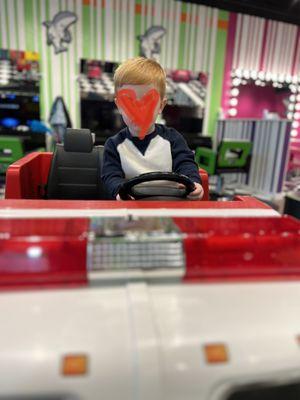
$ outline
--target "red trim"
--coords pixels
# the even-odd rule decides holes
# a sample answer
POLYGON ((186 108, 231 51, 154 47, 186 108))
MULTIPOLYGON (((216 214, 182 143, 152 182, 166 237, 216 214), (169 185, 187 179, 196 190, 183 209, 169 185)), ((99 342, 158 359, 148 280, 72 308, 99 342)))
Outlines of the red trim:
POLYGON ((300 279, 300 267, 299 263, 300 255, 300 221, 290 217, 286 216, 280 218, 276 217, 244 218, 194 218, 190 220, 182 218, 173 218, 176 223, 185 235, 186 274, 184 278, 185 281, 239 281, 275 279, 300 279))
POLYGON ((118 209, 126 208, 127 209, 160 209, 164 208, 169 209, 249 209, 271 209, 268 205, 254 198, 246 196, 237 196, 234 201, 219 202, 213 201, 159 201, 105 201, 101 200, 97 201, 63 200, 40 200, 12 199, 0 200, 0 210, 9 208, 16 209, 63 209, 79 209, 83 210, 87 209, 91 210, 118 209))
POLYGON ((87 232, 89 228, 89 219, 85 218, 77 218, 75 219, 53 219, 49 220, 41 219, 4 219, 0 220, 0 231, 8 234, 8 238, 3 238, 0 242, 0 289, 5 288, 12 287, 16 288, 49 286, 56 287, 74 285, 87 285, 87 270, 86 266, 87 248, 87 232), (30 240, 33 236, 35 240, 30 240))

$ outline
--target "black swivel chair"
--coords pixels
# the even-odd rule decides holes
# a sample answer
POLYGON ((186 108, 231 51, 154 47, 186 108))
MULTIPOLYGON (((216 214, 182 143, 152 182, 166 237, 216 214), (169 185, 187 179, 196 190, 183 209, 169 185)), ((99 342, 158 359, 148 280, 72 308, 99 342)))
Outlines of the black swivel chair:
POLYGON ((101 179, 101 175, 103 152, 103 146, 94 146, 91 132, 87 129, 67 129, 64 139, 64 144, 57 144, 53 157, 47 184, 46 198, 51 199, 88 200, 108 199, 101 179))

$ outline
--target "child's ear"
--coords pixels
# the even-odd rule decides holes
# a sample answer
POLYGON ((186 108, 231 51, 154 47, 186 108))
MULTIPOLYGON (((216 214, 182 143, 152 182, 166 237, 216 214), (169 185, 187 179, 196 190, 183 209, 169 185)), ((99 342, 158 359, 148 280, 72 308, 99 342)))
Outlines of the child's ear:
POLYGON ((118 102, 117 98, 115 96, 114 101, 114 102, 118 109, 119 109, 118 102))
POLYGON ((166 105, 167 103, 167 98, 166 97, 161 101, 160 110, 159 108, 159 113, 161 113, 166 105))

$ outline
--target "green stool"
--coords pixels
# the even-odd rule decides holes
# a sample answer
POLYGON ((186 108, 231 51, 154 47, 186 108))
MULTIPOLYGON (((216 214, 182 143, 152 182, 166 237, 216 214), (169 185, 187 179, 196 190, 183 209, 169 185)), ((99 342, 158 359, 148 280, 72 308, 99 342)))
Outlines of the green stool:
POLYGON ((206 170, 209 175, 214 175, 215 173, 216 165, 216 161, 217 157, 216 152, 215 152, 211 149, 203 147, 197 147, 195 151, 195 160, 199 168, 206 170))
POLYGON ((0 172, 1 174, 5 173, 9 165, 13 163, 23 157, 24 153, 22 143, 20 138, 14 137, 4 136, 0 136, 0 172))
POLYGON ((246 169, 248 169, 249 159, 252 148, 252 143, 248 141, 244 141, 238 140, 234 141, 230 140, 221 141, 218 151, 217 169, 230 170, 227 172, 247 172, 246 169))

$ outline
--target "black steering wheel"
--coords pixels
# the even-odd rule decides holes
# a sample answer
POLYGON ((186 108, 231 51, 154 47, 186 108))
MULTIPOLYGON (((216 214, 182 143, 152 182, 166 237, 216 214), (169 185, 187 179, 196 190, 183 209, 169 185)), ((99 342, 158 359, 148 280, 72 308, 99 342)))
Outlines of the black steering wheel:
POLYGON ((124 182, 119 191, 120 198, 123 200, 130 200, 132 196, 136 200, 184 200, 195 188, 194 182, 186 176, 181 174, 170 172, 151 172, 149 173, 145 173, 124 182), (149 182, 153 182, 155 181, 163 181, 156 184, 148 184, 149 182), (178 183, 184 186, 182 187, 178 187, 178 183))

